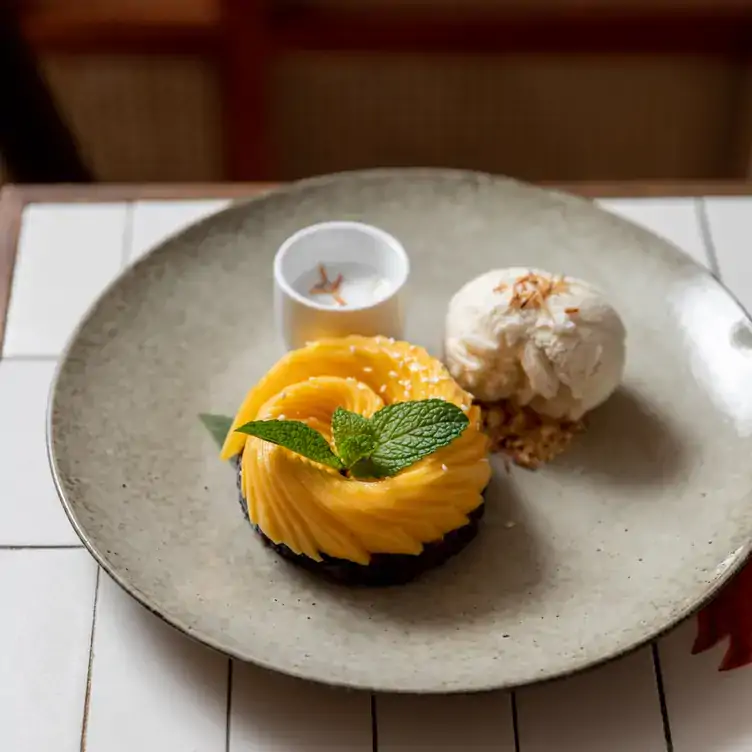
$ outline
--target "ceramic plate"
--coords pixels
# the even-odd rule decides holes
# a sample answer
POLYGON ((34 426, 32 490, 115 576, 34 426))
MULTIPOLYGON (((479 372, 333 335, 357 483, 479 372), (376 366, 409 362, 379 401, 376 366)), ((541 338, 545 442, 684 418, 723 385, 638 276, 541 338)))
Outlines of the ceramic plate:
POLYGON ((227 210, 170 239, 121 276, 88 313, 68 348, 51 399, 49 442, 52 467, 65 508, 83 541, 107 572, 139 601, 183 632, 232 656, 313 680, 375 690, 433 692, 512 687, 569 673, 630 651, 693 612, 744 561, 752 538, 752 328, 743 310, 710 275, 673 246, 583 200, 494 177, 464 172, 411 170, 344 174, 300 183, 227 210), (585 278, 603 287, 628 327, 628 362, 623 387, 591 417, 589 430, 566 455, 538 472, 512 469, 496 458, 485 518, 478 539, 446 565, 403 587, 373 590, 328 584, 282 561, 262 545, 239 513, 233 468, 219 461, 216 445, 197 417, 202 412, 233 414, 248 389, 283 353, 273 331, 272 258, 281 241, 301 227, 327 219, 357 219, 380 226, 402 240, 412 260, 406 338, 439 354, 446 303, 461 283, 490 268, 528 265, 585 278))

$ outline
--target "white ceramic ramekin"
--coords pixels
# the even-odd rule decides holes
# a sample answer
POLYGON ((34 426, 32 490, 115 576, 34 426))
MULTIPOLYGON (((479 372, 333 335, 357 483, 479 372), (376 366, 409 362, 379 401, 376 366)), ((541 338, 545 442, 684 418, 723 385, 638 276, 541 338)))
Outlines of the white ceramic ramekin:
POLYGON ((308 226, 292 235, 281 245, 274 260, 275 316, 278 330, 287 349, 295 349, 312 340, 356 334, 367 336, 381 335, 398 339, 403 336, 403 308, 402 291, 409 274, 409 260, 403 247, 397 239, 379 228, 353 221, 331 221, 308 226))

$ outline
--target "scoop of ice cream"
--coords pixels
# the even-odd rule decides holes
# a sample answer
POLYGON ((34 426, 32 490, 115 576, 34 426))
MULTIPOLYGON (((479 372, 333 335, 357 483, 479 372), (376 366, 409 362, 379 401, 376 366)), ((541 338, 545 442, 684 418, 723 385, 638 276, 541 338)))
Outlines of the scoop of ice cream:
POLYGON ((487 272, 464 285, 450 301, 445 329, 445 362, 454 379, 481 401, 493 402, 510 398, 547 416, 575 420, 607 399, 620 383, 624 369, 626 331, 618 314, 596 287, 580 279, 553 275, 537 269, 510 268, 487 272))

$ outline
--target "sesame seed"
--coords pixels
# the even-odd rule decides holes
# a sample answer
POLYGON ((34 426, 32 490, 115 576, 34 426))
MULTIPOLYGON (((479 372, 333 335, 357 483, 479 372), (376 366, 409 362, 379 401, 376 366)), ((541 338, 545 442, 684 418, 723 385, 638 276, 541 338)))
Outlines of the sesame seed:
POLYGON ((285 420, 286 418, 287 417, 283 414, 279 414, 281 415, 278 415, 278 420, 285 420))
POLYGON ((283 391, 283 392, 280 393, 280 399, 284 399, 287 397, 287 393, 283 391))
POLYGON ((368 387, 364 384, 359 382, 356 387, 360 390, 366 390, 367 388, 368 387))
POLYGON ((388 375, 393 378, 396 378, 398 375, 396 371, 391 370, 391 371, 388 372, 388 375))
POLYGON ((363 370, 365 373, 369 373, 373 371, 373 368, 371 367, 364 367, 363 370))
POLYGON ((469 408, 469 406, 465 404, 461 404, 460 407, 464 412, 467 412, 469 408))
POLYGON ((386 385, 382 385, 379 390, 379 391, 382 395, 386 390, 386 385))
POLYGON ((448 469, 447 465, 446 464, 442 464, 441 467, 442 471, 446 472, 448 469))
POLYGON ((355 353, 356 348, 355 347, 354 345, 350 345, 349 348, 349 349, 351 353, 355 353))
POLYGON ((506 523, 505 521, 504 527, 508 529, 514 528, 516 525, 516 523, 512 521, 507 521, 506 523))

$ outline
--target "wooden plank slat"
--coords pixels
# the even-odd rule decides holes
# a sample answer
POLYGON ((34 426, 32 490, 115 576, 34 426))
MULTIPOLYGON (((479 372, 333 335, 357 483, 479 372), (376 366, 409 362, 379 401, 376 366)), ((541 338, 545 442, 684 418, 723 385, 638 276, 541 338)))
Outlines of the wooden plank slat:
POLYGON ((13 288, 7 315, 7 327, 4 345, 4 356, 55 356, 60 354, 68 338, 88 307, 121 269, 127 210, 125 203, 94 206, 33 205, 25 210, 23 226, 18 243, 18 255, 14 273, 13 288))
POLYGON ((554 752, 560 750, 576 750, 580 752, 667 752, 659 698, 650 648, 645 648, 637 653, 586 673, 557 682, 521 690, 517 694, 520 752, 554 752))
POLYGON ((0 545, 40 546, 51 545, 76 545, 80 542, 60 504, 51 473, 47 471, 46 423, 47 401, 55 369, 54 361, 35 362, 1 359, 0 367, 0 449, 3 459, 0 463, 0 545))
POLYGON ((80 549, 67 550, 46 550, 0 551, 0 600, 3 605, 3 617, 0 621, 0 637, 3 647, 0 653, 0 749, 15 752, 33 752, 44 750, 59 752, 77 752, 81 748, 81 732, 87 679, 96 568, 89 555, 80 549))
POLYGON ((37 6, 32 2, 21 12, 21 24, 24 35, 33 47, 45 53, 64 54, 181 54, 210 54, 216 51, 218 44, 218 19, 217 4, 213 2, 184 2, 165 9, 162 3, 139 3, 136 8, 132 4, 104 4, 97 8, 90 4, 65 3, 37 6))
POLYGON ((688 3, 597 2, 519 3, 515 2, 491 7, 431 7, 335 7, 324 5, 293 6, 286 13, 284 7, 271 31, 277 46, 285 50, 340 51, 383 53, 495 54, 530 53, 610 54, 623 52, 638 53, 661 53, 750 54, 748 33, 752 7, 745 3, 702 2, 688 3))
MULTIPOLYGON (((747 51, 750 4, 731 0, 695 0, 691 2, 624 0, 605 3, 593 0, 519 2, 515 0, 494 6, 434 6, 430 8, 401 5, 355 7, 292 3, 273 4, 265 15, 267 43, 277 50, 349 50, 385 53, 428 52, 475 54, 521 52, 614 52, 631 51, 731 53, 747 51)), ((117 17, 95 8, 83 10, 74 4, 24 9, 22 20, 26 36, 40 51, 62 53, 132 52, 151 54, 220 54, 226 31, 219 12, 221 3, 193 3, 161 10, 161 4, 140 4, 119 10, 117 17)))
POLYGON ((346 752, 370 752, 375 749, 372 736, 371 706, 369 693, 346 691, 304 681, 262 669, 252 665, 234 661, 231 703, 228 752, 346 752))
POLYGON ((200 750, 204 752, 225 752, 227 712, 227 681, 228 659, 179 633, 149 612, 102 573, 100 583, 93 646, 93 657, 85 749, 95 752, 131 752, 135 750, 200 750))
POLYGON ((724 673, 717 671, 727 646, 720 645, 701 655, 690 655, 696 631, 695 619, 691 619, 659 643, 668 714, 670 721, 674 752, 748 752, 752 747, 752 723, 750 723, 749 698, 752 693, 752 669, 748 667, 724 673))
POLYGON ((270 99, 268 95, 274 42, 269 18, 270 0, 222 0, 221 26, 220 81, 224 91, 225 161, 228 176, 232 179, 254 178, 261 179, 269 177, 272 171, 274 142, 270 137, 270 99))
POLYGON ((659 198, 657 199, 603 199, 596 202, 603 208, 634 223, 642 226, 672 243, 690 255, 697 262, 707 267, 709 260, 699 222, 698 205, 695 199, 681 198, 659 198))
POLYGON ((715 257, 722 280, 738 298, 747 311, 752 311, 752 198, 740 197, 708 199, 704 202, 710 236, 712 243, 715 257))
POLYGON ((139 258, 160 242, 187 226, 226 207, 227 200, 215 200, 197 201, 152 201, 138 202, 133 206, 130 242, 125 254, 127 261, 132 262, 139 258))
MULTIPOLYGON (((8 210, 11 214, 13 205, 22 207, 28 203, 92 203, 149 200, 236 199, 247 199, 285 185, 279 183, 235 182, 229 183, 164 184, 157 183, 149 184, 29 185, 4 187, 3 194, 11 205, 8 210)), ((569 182, 543 181, 541 187, 563 191, 590 198, 626 198, 724 196, 737 196, 752 195, 752 180, 734 181, 639 181, 569 182)))

